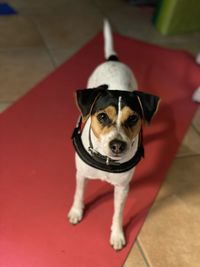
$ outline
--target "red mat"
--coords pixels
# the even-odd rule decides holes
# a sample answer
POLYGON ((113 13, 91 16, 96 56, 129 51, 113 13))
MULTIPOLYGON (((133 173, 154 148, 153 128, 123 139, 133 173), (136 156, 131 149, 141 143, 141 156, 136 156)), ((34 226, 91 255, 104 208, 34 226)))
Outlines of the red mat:
POLYGON ((70 225, 67 220, 67 213, 72 203, 75 185, 75 176, 74 153, 71 142, 70 137, 78 115, 73 96, 74 89, 84 88, 87 78, 95 66, 103 60, 103 41, 101 33, 69 60, 38 85, 29 93, 8 110, 0 116, 0 199, 1 203, 0 212, 1 221, 0 238, 0 266, 5 267, 98 267, 122 266, 160 187, 197 107, 191 100, 193 91, 200 83, 200 69, 194 62, 193 58, 187 53, 169 50, 120 36, 115 34, 115 46, 122 61, 126 62, 134 71, 138 79, 140 89, 154 93, 162 97, 162 102, 159 112, 156 116, 151 127, 145 127, 145 159, 140 163, 133 180, 124 215, 124 224, 128 245, 120 252, 116 253, 109 245, 110 228, 113 211, 113 188, 103 182, 95 181, 89 183, 86 196, 86 212, 83 221, 77 226, 70 225))

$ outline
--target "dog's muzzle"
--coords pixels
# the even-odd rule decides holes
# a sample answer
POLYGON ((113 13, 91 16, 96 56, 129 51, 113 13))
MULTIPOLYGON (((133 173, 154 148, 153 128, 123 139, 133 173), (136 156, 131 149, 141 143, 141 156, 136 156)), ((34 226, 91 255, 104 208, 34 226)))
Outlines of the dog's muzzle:
MULTIPOLYGON (((91 140, 91 135, 89 130, 89 141, 90 145, 89 147, 89 151, 87 151, 83 145, 81 137, 82 119, 81 117, 80 117, 76 126, 76 127, 73 132, 72 137, 73 144, 76 151, 79 156, 84 162, 90 166, 100 170, 112 173, 122 173, 130 170, 138 164, 142 157, 144 157, 143 137, 142 128, 141 129, 139 136, 139 141, 138 148, 134 156, 129 160, 127 162, 121 163, 118 160, 114 160, 108 157, 101 154, 95 150, 94 149, 91 140)), ((124 148, 125 150, 124 145, 118 143, 116 147, 112 149, 117 150, 121 150, 121 152, 124 148)), ((116 139, 115 141, 115 147, 116 145, 116 139)))

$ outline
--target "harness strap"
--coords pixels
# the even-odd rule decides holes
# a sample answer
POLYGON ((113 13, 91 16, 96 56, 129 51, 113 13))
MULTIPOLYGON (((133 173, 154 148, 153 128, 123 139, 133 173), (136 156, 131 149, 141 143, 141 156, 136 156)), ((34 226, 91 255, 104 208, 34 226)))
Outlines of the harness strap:
POLYGON ((90 166, 100 170, 112 173, 122 173, 130 170, 138 164, 142 157, 144 157, 144 149, 142 141, 142 128, 141 130, 139 138, 139 145, 137 150, 135 154, 129 161, 122 163, 119 162, 108 157, 104 156, 97 152, 91 147, 89 149, 90 153, 88 153, 88 152, 83 145, 81 137, 81 132, 82 118, 80 117, 76 127, 73 132, 72 137, 73 144, 76 151, 79 156, 84 162, 90 166))

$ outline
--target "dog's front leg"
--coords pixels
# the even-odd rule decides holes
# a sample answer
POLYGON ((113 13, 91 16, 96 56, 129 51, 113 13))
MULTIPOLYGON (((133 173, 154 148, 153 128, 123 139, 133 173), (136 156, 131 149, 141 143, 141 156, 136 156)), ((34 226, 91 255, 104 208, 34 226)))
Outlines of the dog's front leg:
POLYGON ((129 189, 129 185, 116 185, 114 191, 114 212, 111 230, 110 244, 112 245, 115 250, 120 250, 126 243, 124 234, 123 229, 123 210, 125 202, 128 192, 129 189))
POLYGON ((83 200, 84 196, 84 191, 86 182, 86 178, 85 177, 81 175, 77 172, 76 177, 76 187, 73 204, 68 214, 68 216, 70 223, 75 224, 76 224, 81 221, 83 214, 84 204, 83 200))

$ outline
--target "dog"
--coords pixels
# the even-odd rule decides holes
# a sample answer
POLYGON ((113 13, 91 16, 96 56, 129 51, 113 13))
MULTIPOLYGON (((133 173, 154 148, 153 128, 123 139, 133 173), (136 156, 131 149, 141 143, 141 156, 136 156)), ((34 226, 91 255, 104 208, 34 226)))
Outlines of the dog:
POLYGON ((115 250, 120 250, 125 246, 126 242, 125 236, 123 230, 123 210, 129 189, 129 184, 133 176, 136 166, 144 154, 142 142, 142 128, 143 122, 150 123, 152 118, 158 109, 159 103, 159 97, 154 95, 143 92, 137 90, 137 82, 135 76, 128 66, 120 62, 116 52, 114 51, 111 27, 108 21, 105 19, 103 32, 104 34, 104 42, 105 62, 96 67, 88 80, 87 89, 76 90, 76 100, 81 116, 72 136, 73 141, 76 152, 75 156, 76 168, 76 187, 73 204, 68 214, 69 223, 76 224, 82 220, 84 208, 84 192, 86 180, 98 178, 111 184, 114 186, 114 211, 111 228, 110 243, 115 250))

